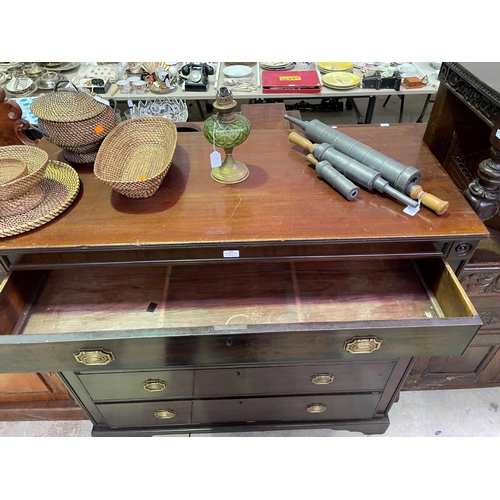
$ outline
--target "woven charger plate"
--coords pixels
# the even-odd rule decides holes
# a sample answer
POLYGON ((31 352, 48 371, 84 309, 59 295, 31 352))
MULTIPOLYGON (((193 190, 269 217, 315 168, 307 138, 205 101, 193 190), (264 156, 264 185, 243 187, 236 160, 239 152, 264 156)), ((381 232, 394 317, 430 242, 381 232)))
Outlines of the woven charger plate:
POLYGON ((0 201, 0 217, 12 216, 24 213, 32 209, 42 202, 45 196, 45 190, 38 184, 25 194, 18 198, 4 201, 0 201))
POLYGON ((41 226, 52 220, 60 214, 70 206, 78 194, 80 186, 80 181, 77 172, 69 165, 60 161, 49 160, 45 174, 39 185, 44 191, 44 198, 42 202, 34 208, 24 213, 14 216, 0 217, 0 237, 6 237, 11 236, 25 232, 41 226))

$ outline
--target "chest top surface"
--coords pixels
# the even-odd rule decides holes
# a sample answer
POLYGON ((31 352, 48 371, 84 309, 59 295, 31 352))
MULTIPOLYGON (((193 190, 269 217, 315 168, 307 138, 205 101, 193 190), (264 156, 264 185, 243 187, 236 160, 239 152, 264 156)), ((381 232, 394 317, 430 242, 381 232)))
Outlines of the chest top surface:
MULTIPOLYGON (((152 198, 137 200, 125 198, 102 183, 94 175, 91 165, 75 166, 83 183, 79 195, 71 207, 53 221, 33 231, 0 240, 0 253, 113 249, 180 248, 203 246, 225 246, 238 243, 280 245, 314 243, 355 243, 447 240, 460 238, 485 239, 489 233, 411 125, 383 127, 378 126, 338 126, 340 131, 405 164, 414 166, 423 172, 421 183, 424 190, 450 202, 449 212, 440 217, 424 207, 413 217, 404 213, 402 204, 382 194, 361 189, 357 200, 348 201, 317 177, 314 170, 305 159, 305 150, 288 142, 289 131, 252 131, 247 141, 236 149, 234 156, 248 166, 251 175, 243 183, 232 185, 218 184, 211 179, 209 156, 213 148, 200 133, 180 133, 174 159, 163 184, 152 198)), ((42 140, 41 146, 49 151, 52 158, 62 159, 58 149, 42 140)))

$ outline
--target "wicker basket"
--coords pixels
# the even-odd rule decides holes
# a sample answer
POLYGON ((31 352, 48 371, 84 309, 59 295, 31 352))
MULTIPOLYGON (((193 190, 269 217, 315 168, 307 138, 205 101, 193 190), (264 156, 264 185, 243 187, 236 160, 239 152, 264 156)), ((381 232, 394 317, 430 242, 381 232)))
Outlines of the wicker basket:
POLYGON ((105 137, 116 125, 116 114, 110 106, 104 105, 104 108, 100 114, 94 117, 88 119, 70 123, 50 121, 38 117, 38 126, 42 132, 46 134, 48 140, 63 149, 70 150, 96 143, 100 144, 105 137))
POLYGON ((152 196, 159 188, 171 164, 177 141, 177 130, 173 121, 160 117, 148 117, 146 118, 136 118, 119 123, 114 129, 104 140, 98 152, 94 165, 94 173, 96 177, 116 191, 129 198, 146 198, 152 196))
POLYGON ((24 160, 16 158, 0 158, 0 185, 9 183, 20 178, 28 174, 27 166, 24 160))
POLYGON ((63 80, 57 83, 54 92, 37 98, 30 105, 31 110, 38 119, 38 126, 49 141, 63 149, 78 154, 92 152, 96 153, 105 137, 117 124, 114 110, 108 105, 98 101, 88 93, 80 91, 72 84, 74 88, 58 90, 58 86, 67 81, 63 80))
POLYGON ((5 201, 21 197, 33 188, 44 176, 48 161, 48 154, 41 149, 34 146, 18 145, 8 146, 0 147, 0 160, 5 159, 18 159, 24 161, 26 165, 28 173, 15 180, 4 184, 0 184, 0 201, 5 201))

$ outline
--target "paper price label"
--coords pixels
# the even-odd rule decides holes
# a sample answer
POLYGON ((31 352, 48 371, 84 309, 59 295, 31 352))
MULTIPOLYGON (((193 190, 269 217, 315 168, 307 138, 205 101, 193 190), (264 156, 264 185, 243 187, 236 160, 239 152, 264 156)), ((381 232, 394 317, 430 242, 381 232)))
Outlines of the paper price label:
POLYGON ((412 216, 416 215, 419 212, 420 208, 420 199, 416 207, 407 206, 403 211, 408 214, 412 216))
POLYGON ((211 167, 214 168, 221 166, 222 162, 221 161, 221 156, 219 152, 217 151, 213 151, 210 155, 210 159, 211 167))

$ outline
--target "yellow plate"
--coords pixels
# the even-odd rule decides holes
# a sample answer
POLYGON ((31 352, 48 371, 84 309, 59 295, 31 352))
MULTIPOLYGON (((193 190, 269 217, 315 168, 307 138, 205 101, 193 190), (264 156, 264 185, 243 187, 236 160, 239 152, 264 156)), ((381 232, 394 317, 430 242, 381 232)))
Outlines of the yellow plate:
POLYGON ((353 69, 354 63, 352 62, 318 62, 317 64, 319 69, 321 70, 330 71, 348 71, 353 69))
POLYGON ((360 77, 352 73, 344 72, 335 72, 331 73, 328 73, 322 76, 322 80, 326 85, 330 86, 334 86, 338 88, 347 87, 351 87, 356 85, 360 83, 361 79, 360 77))

